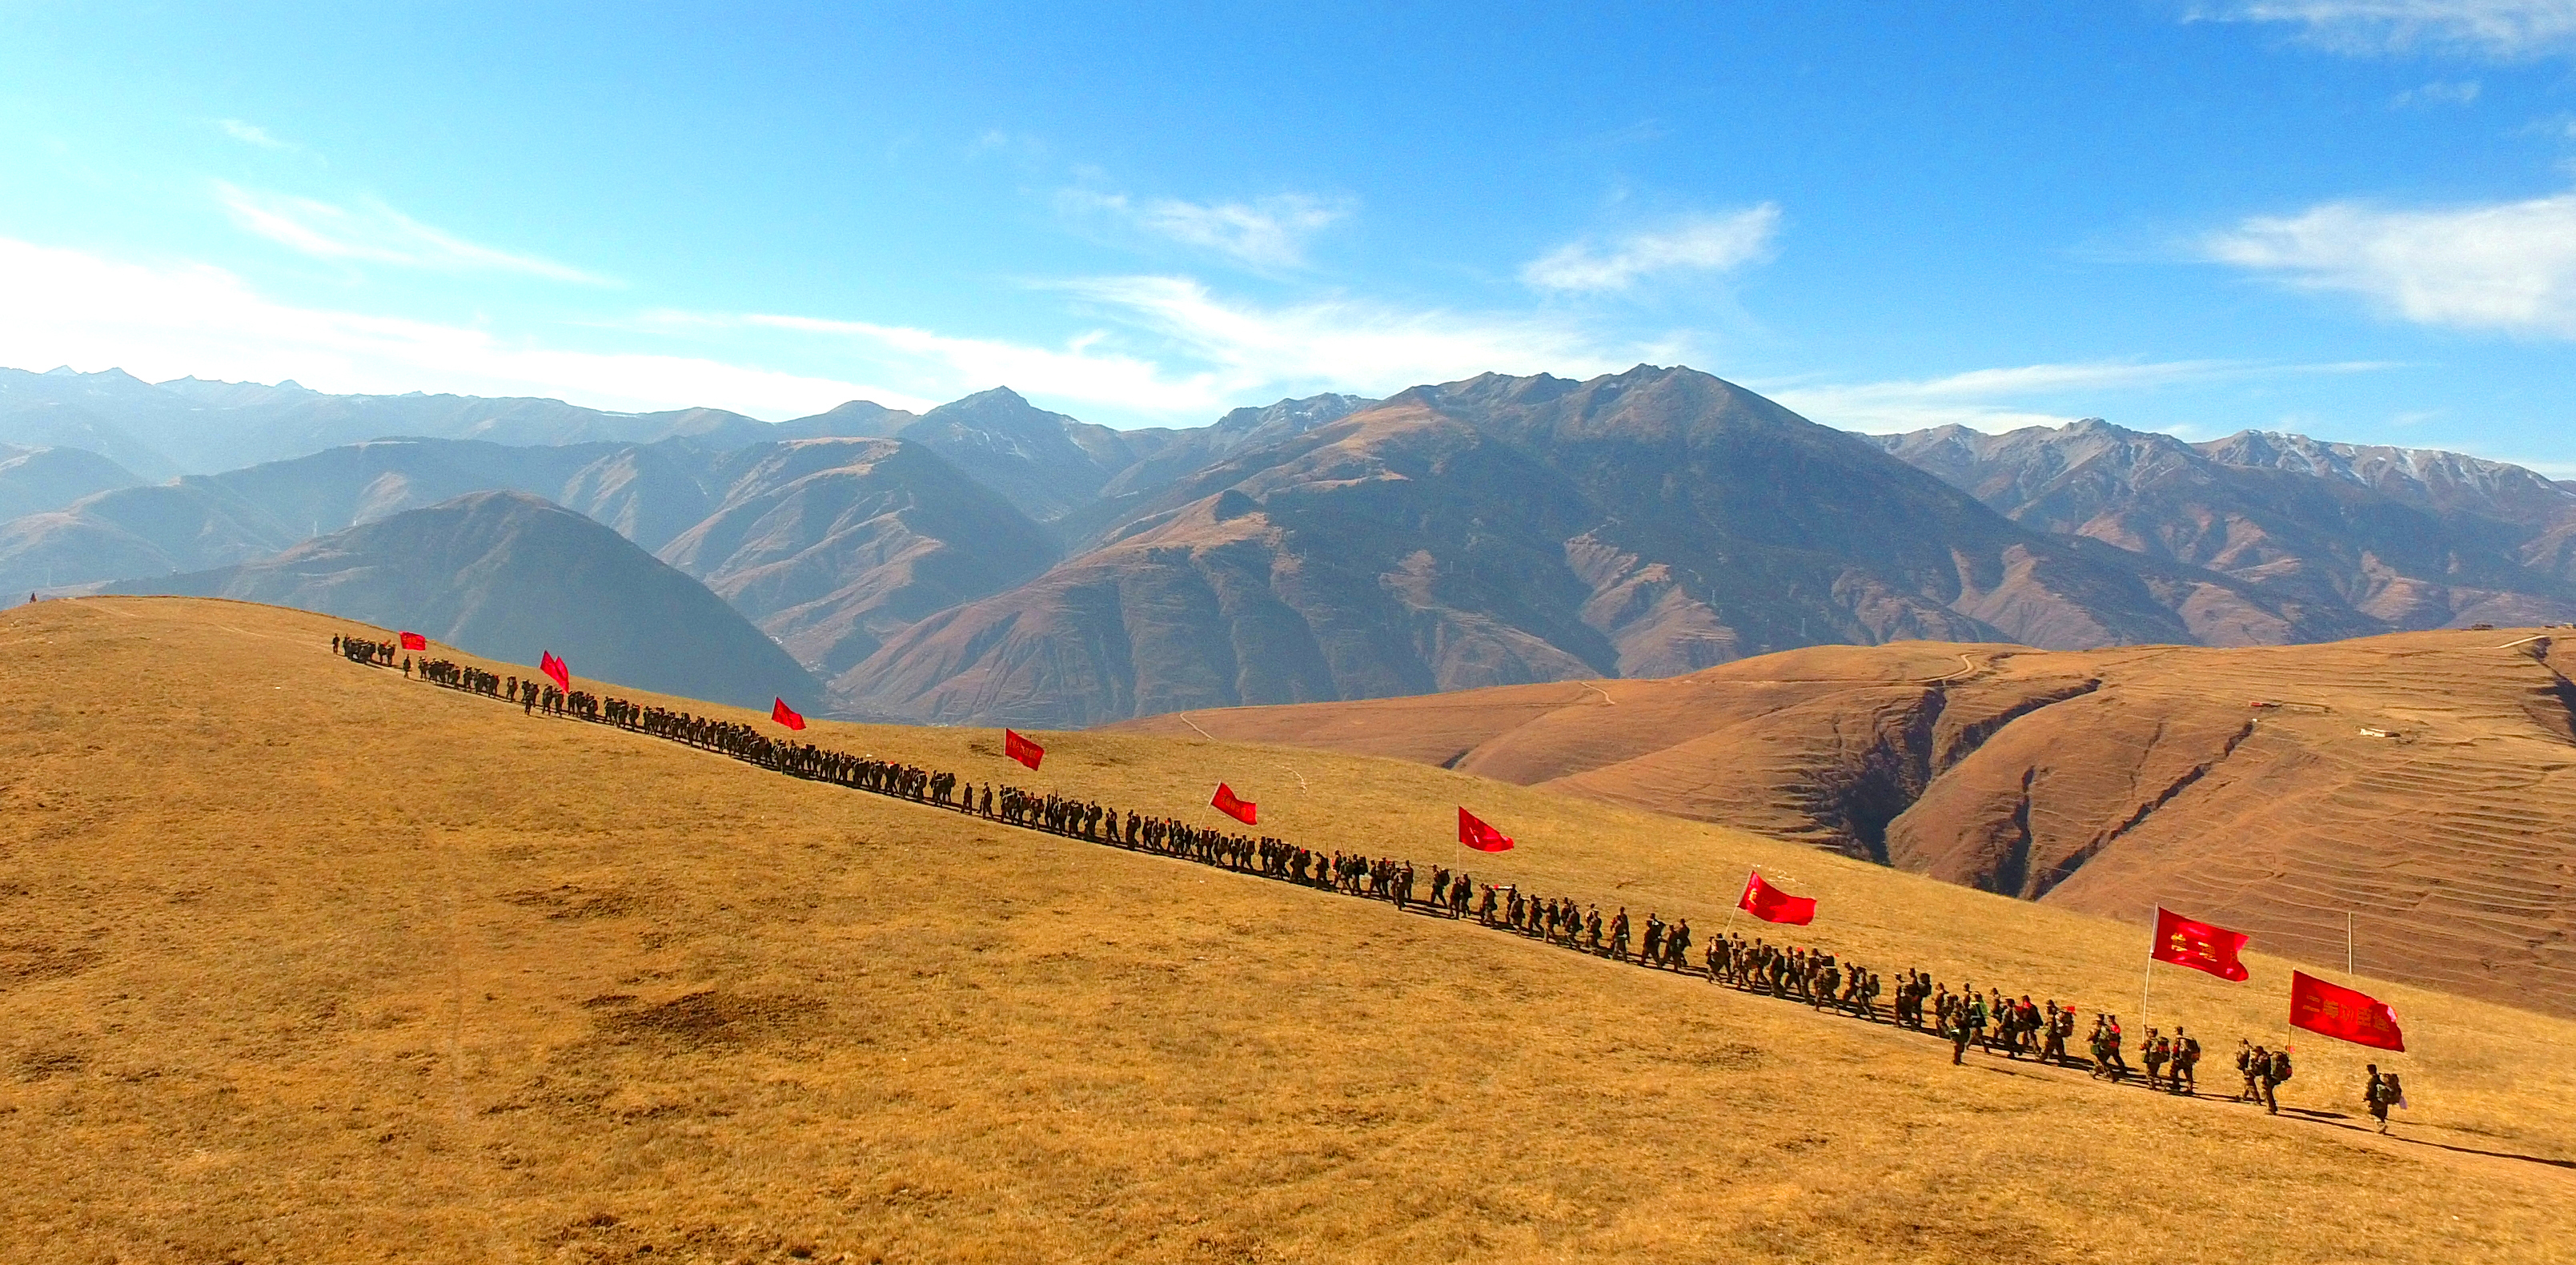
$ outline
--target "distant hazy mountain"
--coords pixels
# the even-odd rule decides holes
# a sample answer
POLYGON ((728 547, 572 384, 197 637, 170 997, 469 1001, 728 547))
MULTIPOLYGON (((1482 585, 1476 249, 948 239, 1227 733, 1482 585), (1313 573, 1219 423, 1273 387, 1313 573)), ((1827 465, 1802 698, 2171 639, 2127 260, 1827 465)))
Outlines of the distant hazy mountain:
POLYGON ((1809 423, 1768 400, 1694 370, 1645 368, 1588 382, 1491 376, 1404 392, 1380 405, 1219 463, 1177 484, 1106 534, 1110 543, 1013 590, 923 620, 832 683, 836 703, 854 715, 1079 724, 1180 708, 1381 696, 1538 680, 1684 672, 1779 646, 1900 639, 2009 640, 2070 648, 2134 641, 2266 641, 2299 637, 2300 623, 2237 580, 2024 529, 1858 438, 1809 423))
POLYGON ((1095 500, 1063 516, 1054 523, 1058 538, 1076 551, 1098 545, 1102 531, 1130 516, 1171 485, 1237 453, 1257 450, 1288 441, 1377 402, 1360 397, 1328 394, 1302 399, 1287 399, 1266 407, 1234 409, 1209 427, 1123 431, 1136 459, 1103 485, 1095 500))
POLYGON ((638 543, 655 547, 704 515, 710 501, 686 463, 704 459, 692 449, 657 451, 626 445, 511 447, 474 441, 390 440, 342 446, 301 458, 92 495, 54 512, 26 515, 0 525, 0 591, 207 569, 273 553, 315 535, 481 490, 515 490, 541 495, 635 530, 638 543))
POLYGON ((800 439, 842 437, 892 437, 919 416, 904 410, 889 409, 869 401, 852 400, 825 412, 778 423, 770 439, 800 439))
POLYGON ((1945 479, 2016 522, 2046 532, 2089 538, 2147 556, 2209 569, 2233 577, 2302 616, 2295 640, 2316 639, 2316 624, 2340 619, 2363 631, 2427 629, 2476 622, 2532 625, 2576 618, 2570 539, 2576 536, 2576 493, 2520 467, 2447 453, 2324 443, 2299 436, 2247 432, 2199 445, 2092 420, 1990 436, 1955 426, 1873 439, 1899 457, 1945 479))
POLYGON ((1169 431, 1121 432, 1036 408, 1007 387, 981 392, 931 410, 898 431, 900 437, 927 446, 948 460, 968 477, 1001 494, 1029 518, 1041 523, 1052 522, 1093 500, 1113 477, 1169 442, 1169 431))
POLYGON ((139 484, 143 481, 124 467, 96 453, 70 448, 20 448, 0 443, 0 520, 57 509, 95 493, 139 484))
POLYGON ((821 691, 808 673, 736 611, 700 584, 587 517, 525 494, 485 491, 313 539, 275 556, 219 570, 114 584, 103 591, 225 597, 302 608, 423 634, 481 655, 532 664, 547 649, 567 659, 576 676, 749 707, 764 707, 776 696, 803 707, 816 706, 821 691))
POLYGON ((842 671, 873 654, 883 640, 935 611, 1001 590, 1041 572, 1057 556, 1046 533, 998 494, 971 480, 928 448, 907 441, 880 438, 815 440, 762 445, 733 452, 710 473, 721 503, 660 551, 660 558, 699 578, 787 646, 799 660, 826 674, 842 671))
POLYGON ((756 444, 717 453, 685 440, 655 444, 512 447, 474 441, 406 439, 348 445, 293 460, 89 496, 59 510, 0 521, 0 591, 68 586, 210 569, 272 554, 314 536, 481 490, 531 493, 581 512, 705 580, 809 664, 836 673, 873 653, 881 640, 926 614, 1030 578, 1057 557, 1047 534, 1000 498, 921 446, 892 439, 838 439, 756 444))
POLYGON ((394 396, 338 395, 312 391, 290 381, 272 385, 177 380, 153 385, 114 369, 88 374, 0 369, 0 442, 78 447, 103 454, 150 478, 221 471, 395 435, 476 440, 515 445, 558 445, 601 442, 642 443, 686 437, 716 448, 777 438, 770 425, 723 410, 700 408, 638 414, 608 412, 541 399, 412 394, 394 396))

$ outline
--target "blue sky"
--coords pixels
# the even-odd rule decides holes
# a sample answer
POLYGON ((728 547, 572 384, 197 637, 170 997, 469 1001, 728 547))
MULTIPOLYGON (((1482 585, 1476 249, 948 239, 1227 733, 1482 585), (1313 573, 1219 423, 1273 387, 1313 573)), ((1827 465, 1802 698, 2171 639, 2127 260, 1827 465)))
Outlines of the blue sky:
POLYGON ((290 376, 318 389, 541 394, 617 409, 706 404, 782 419, 858 396, 912 408, 1004 383, 1045 405, 1113 425, 1203 423, 1228 407, 1331 389, 1376 394, 1487 370, 1584 376, 1641 362, 1687 363, 1763 390, 1827 424, 1878 431, 1957 421, 1990 429, 2087 415, 2204 438, 2247 427, 2476 452, 2576 474, 2576 435, 2565 423, 2576 332, 2576 0, 2231 0, 2057 4, 1006 6, 964 2, 879 6, 118 6, 10 0, 0 24, 0 364, 272 381, 290 376))

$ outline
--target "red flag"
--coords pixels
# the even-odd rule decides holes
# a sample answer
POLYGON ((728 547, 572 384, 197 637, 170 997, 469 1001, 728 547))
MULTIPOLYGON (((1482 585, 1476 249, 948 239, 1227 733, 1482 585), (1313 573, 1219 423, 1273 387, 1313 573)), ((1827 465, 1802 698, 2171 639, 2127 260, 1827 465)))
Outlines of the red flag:
POLYGON ((1256 824, 1256 804, 1240 799, 1226 784, 1220 783, 1211 802, 1213 807, 1248 825, 1256 824))
POLYGON ((2155 960, 2196 969, 2230 981, 2244 981, 2249 973, 2237 956, 2248 939, 2246 934, 2184 918, 2159 907, 2155 943, 2150 956, 2155 960))
POLYGON ((2365 1046, 2401 1052, 2405 1049, 2402 1032, 2390 1007, 2368 995, 2293 971, 2290 1025, 2365 1046))
POLYGON ((774 702, 772 717, 774 722, 791 730, 803 730, 806 726, 803 716, 784 703, 783 698, 777 698, 774 702))
POLYGON ((1466 846, 1484 852, 1499 852, 1514 848, 1514 839, 1502 834, 1461 806, 1459 810, 1459 842, 1466 846))
POLYGON ((425 637, 420 634, 406 631, 398 634, 401 649, 407 651, 416 651, 425 650, 427 645, 425 637))
POLYGON ((570 675, 568 667, 564 661, 547 650, 541 654, 540 671, 566 693, 570 693, 570 675))
POLYGON ((1808 925, 1814 917, 1817 901, 1813 898, 1793 897, 1773 887, 1762 878, 1757 871, 1751 871, 1739 902, 1740 908, 1768 922, 1798 925, 1808 925))
POLYGON ((1038 770, 1044 755, 1044 748, 1011 730, 1006 729, 1006 753, 1008 757, 1021 763, 1031 770, 1038 770))

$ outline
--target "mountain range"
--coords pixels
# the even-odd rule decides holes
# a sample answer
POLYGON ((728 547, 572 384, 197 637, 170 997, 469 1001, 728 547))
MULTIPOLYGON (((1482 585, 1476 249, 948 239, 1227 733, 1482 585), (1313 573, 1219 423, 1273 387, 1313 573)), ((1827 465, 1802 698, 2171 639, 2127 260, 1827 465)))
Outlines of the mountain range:
POLYGON ((107 585, 103 592, 226 598, 307 609, 366 623, 418 631, 440 643, 506 662, 532 662, 545 650, 561 655, 584 677, 764 710, 775 697, 806 708, 819 702, 819 687, 780 647, 707 589, 586 516, 522 493, 482 491, 314 538, 271 557, 226 568, 107 585))
POLYGON ((1074 726, 1193 708, 1365 698, 1541 681, 1668 676, 1801 645, 1925 639, 2075 649, 2137 643, 2231 646, 2323 641, 2413 628, 2576 620, 2576 492, 2524 469, 2476 458, 2249 432, 2201 445, 2093 421, 1991 436, 1954 428, 1864 437, 1817 425, 1746 389, 1686 368, 1644 367, 1587 381, 1493 375, 1410 389, 1381 401, 1333 394, 1238 410, 1207 427, 1116 431, 1038 408, 1001 388, 915 414, 859 401, 778 425, 709 410, 614 415, 548 401, 320 394, 289 384, 144 383, 121 374, 0 374, 0 441, 127 435, 184 452, 290 450, 377 427, 407 427, 259 464, 142 485, 152 462, 0 454, 0 497, 36 509, 0 522, 0 589, 81 586, 250 564, 318 536, 485 490, 538 496, 596 520, 717 593, 823 682, 832 712, 886 720, 1074 726))

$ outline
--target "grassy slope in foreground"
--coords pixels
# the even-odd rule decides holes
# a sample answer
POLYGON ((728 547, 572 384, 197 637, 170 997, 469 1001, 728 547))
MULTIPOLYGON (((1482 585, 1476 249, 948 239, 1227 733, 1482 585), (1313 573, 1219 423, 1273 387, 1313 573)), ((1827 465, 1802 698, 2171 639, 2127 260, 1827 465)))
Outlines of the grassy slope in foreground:
MULTIPOLYGON (((336 620, 238 603, 92 598, 0 613, 0 1060, 0 1141, 27 1179, 0 1186, 0 1239, 12 1260, 608 1259, 774 1259, 1147 1259, 2401 1260, 2565 1260, 2576 1233, 2576 1174, 2552 1162, 2576 1155, 2569 1023, 2378 982, 2414 1041, 2404 1141, 1985 1060, 1959 1070, 1928 1040, 1351 899, 1007 828, 762 771, 634 734, 536 717, 329 656, 336 620)), ((1307 845, 1440 856, 1462 799, 1524 841, 1479 872, 1715 927, 1749 863, 1826 902, 1811 939, 1867 961, 2133 1010, 2140 931, 1740 835, 1385 760, 1096 734, 1053 734, 1044 775, 1003 762, 993 732, 815 725, 815 740, 1155 810, 1200 804, 1218 774, 1264 805, 1265 827, 1307 845)), ((2251 986, 2160 970, 2154 1022, 2186 1021, 2222 1060, 2239 1032, 2277 1039, 2285 966, 2258 956, 2251 986)), ((2290 1104, 2352 1115, 2361 1052, 2304 1040, 2290 1104)))

